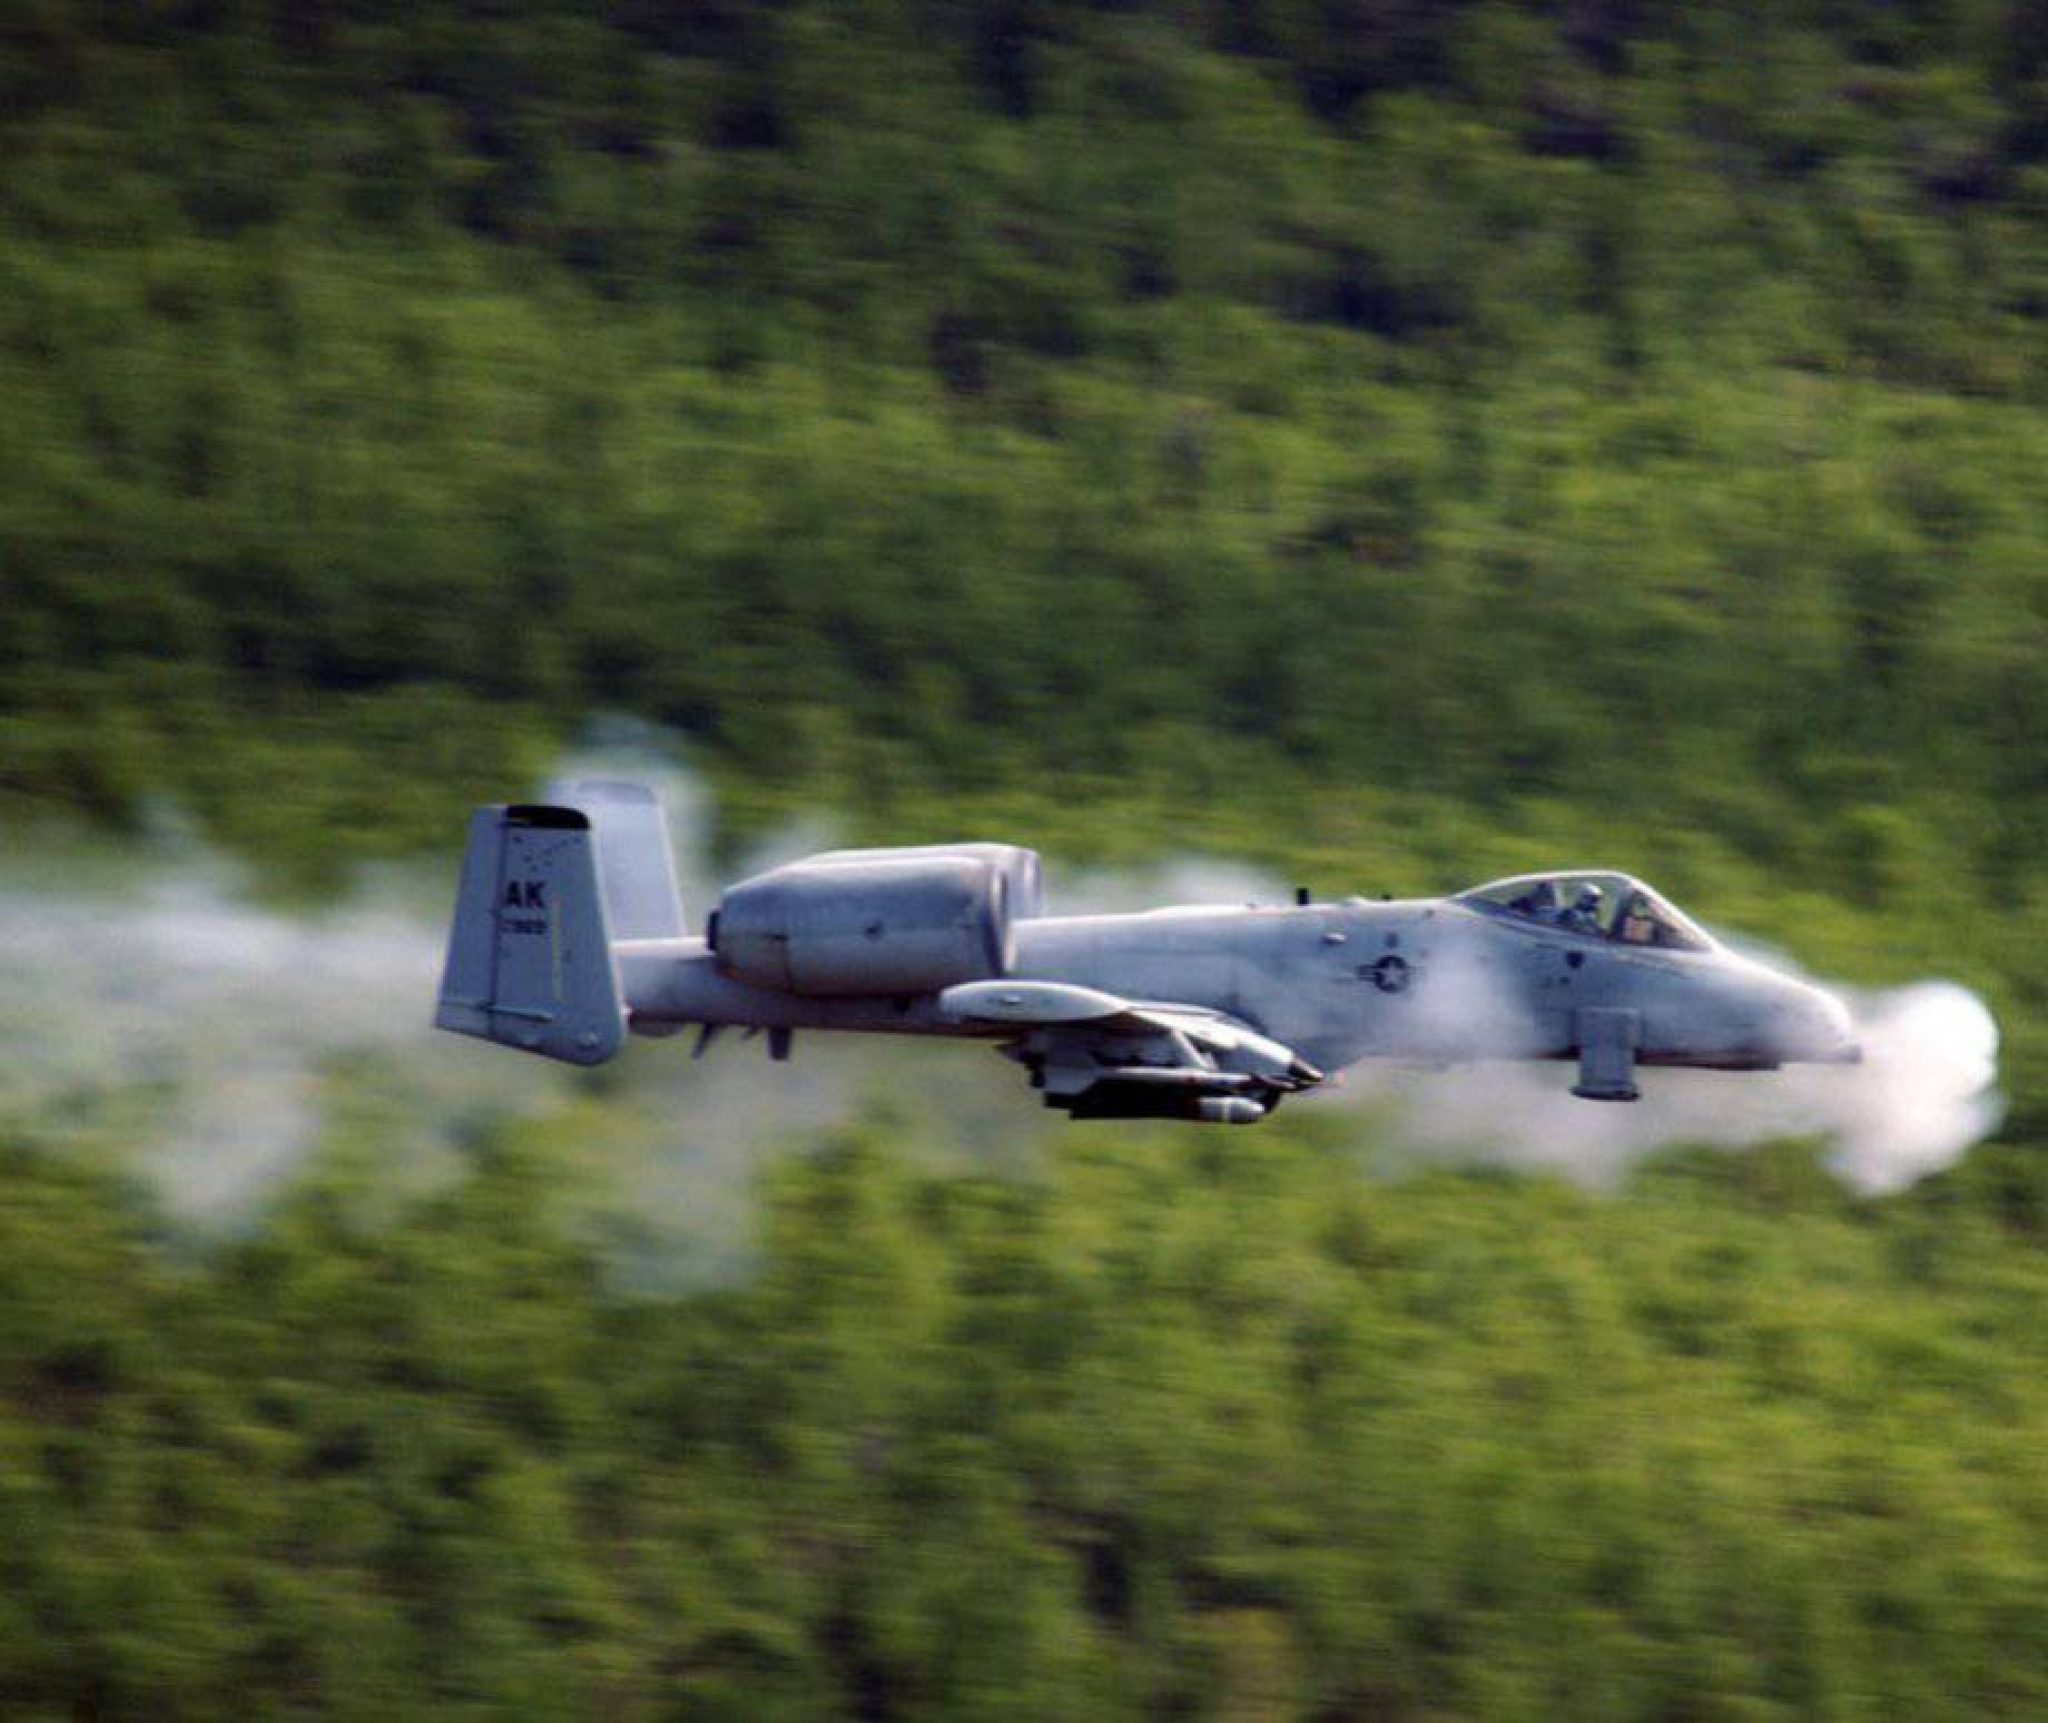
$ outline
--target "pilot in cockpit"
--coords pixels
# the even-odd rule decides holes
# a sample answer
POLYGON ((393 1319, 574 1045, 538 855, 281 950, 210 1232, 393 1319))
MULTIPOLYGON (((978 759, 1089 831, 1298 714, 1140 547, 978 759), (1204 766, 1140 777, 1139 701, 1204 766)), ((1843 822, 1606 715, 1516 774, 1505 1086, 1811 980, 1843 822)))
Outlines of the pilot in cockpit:
POLYGON ((1638 891, 1627 902, 1617 926, 1618 935, 1625 943, 1647 945, 1659 943, 1660 924, 1648 899, 1638 891))
POLYGON ((1581 932, 1596 933, 1601 931, 1600 914, 1605 895, 1599 885, 1587 881, 1583 886, 1573 904, 1558 916, 1557 923, 1560 927, 1581 932))

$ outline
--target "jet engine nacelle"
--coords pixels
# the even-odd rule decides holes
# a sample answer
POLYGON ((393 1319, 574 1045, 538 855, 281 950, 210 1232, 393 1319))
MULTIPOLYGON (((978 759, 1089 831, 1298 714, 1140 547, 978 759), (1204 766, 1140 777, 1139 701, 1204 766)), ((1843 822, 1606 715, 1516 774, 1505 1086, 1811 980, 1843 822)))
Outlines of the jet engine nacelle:
POLYGON ((1041 858, 1036 851, 1014 845, 981 842, 944 845, 846 849, 823 852, 794 865, 803 867, 862 866, 876 862, 908 862, 965 859, 981 862, 995 869, 1005 880, 1010 915, 1018 919, 1036 918, 1045 914, 1041 858))
POLYGON ((797 994, 833 996, 923 994, 965 982, 1007 976, 1016 957, 1012 924, 1021 894, 1035 912, 1039 858, 1029 852, 995 844, 952 848, 829 852, 776 868, 727 889, 709 926, 709 941, 721 970, 740 982, 797 994))

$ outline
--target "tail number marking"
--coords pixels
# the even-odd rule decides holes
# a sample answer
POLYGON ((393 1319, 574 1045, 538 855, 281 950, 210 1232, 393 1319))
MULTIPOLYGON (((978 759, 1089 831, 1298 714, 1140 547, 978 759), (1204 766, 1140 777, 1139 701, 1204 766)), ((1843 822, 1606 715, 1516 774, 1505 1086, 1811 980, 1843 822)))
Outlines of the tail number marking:
POLYGON ((548 932, 547 907, 544 881, 515 879, 506 883, 499 913, 501 931, 511 934, 543 936, 548 932))

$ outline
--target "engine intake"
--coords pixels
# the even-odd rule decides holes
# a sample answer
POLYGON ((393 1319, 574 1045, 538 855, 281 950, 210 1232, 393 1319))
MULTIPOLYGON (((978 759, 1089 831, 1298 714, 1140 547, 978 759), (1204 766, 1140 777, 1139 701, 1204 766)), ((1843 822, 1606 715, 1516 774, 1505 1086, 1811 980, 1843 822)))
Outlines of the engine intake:
POLYGON ((1036 893, 1037 856, 1008 846, 975 845, 951 848, 830 852, 791 863, 733 885, 723 894, 709 933, 710 943, 722 972, 748 984, 806 995, 868 996, 929 993, 961 982, 1002 978, 1014 964, 1015 878, 1036 893))

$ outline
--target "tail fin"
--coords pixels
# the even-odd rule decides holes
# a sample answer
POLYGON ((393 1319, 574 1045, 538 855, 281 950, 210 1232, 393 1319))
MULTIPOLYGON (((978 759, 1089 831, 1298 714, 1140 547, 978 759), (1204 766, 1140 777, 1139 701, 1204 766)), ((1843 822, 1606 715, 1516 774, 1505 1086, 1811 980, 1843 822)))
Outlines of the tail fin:
POLYGON ((597 836, 601 887, 611 938, 618 941, 677 938, 683 936, 683 910, 661 802, 653 790, 638 783, 605 779, 582 779, 549 786, 550 800, 587 815, 597 836))
POLYGON ((577 809, 547 805, 479 808, 472 817, 436 1018, 437 1026, 568 1062, 591 1066, 613 1057, 623 1040, 624 1018, 600 881, 599 852, 589 817, 577 809))

